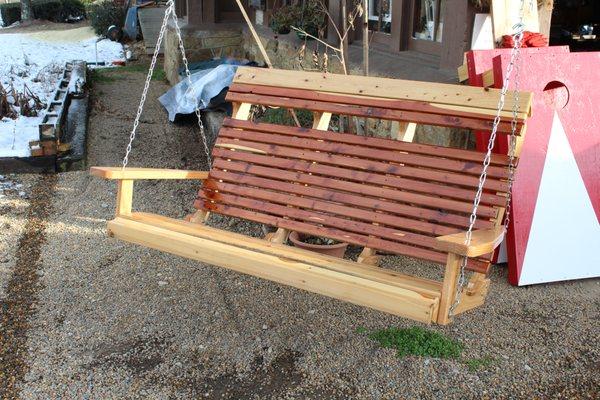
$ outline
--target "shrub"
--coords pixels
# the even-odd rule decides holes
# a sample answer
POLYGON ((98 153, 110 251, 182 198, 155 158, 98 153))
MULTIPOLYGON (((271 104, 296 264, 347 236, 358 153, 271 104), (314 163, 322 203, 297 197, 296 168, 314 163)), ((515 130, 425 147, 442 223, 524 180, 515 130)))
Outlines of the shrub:
MULTIPOLYGON (((37 19, 42 19, 54 22, 64 22, 71 18, 75 19, 85 17, 85 8, 83 3, 79 0, 34 0, 32 4, 33 17, 37 19)), ((2 18, 3 26, 7 26, 21 20, 21 8, 20 3, 16 2, 17 3, 0 4, 0 14, 2 18)))
POLYGON ((64 22, 71 18, 76 18, 85 17, 85 8, 83 4, 80 0, 37 0, 32 3, 33 12, 35 19, 42 19, 57 22, 64 22))
POLYGON ((299 11, 297 7, 291 5, 287 5, 281 7, 274 11, 271 17, 271 29, 276 33, 281 34, 285 34, 289 33, 292 25, 296 24, 299 19, 299 11))
POLYGON ((18 21, 20 21, 21 17, 21 9, 19 1, 14 3, 10 3, 0 4, 0 26, 8 26, 18 21))
POLYGON ((110 0, 103 0, 90 4, 87 8, 87 15, 91 25, 97 35, 102 35, 106 34, 110 26, 115 25, 119 28, 123 26, 125 19, 125 11, 123 7, 110 0))

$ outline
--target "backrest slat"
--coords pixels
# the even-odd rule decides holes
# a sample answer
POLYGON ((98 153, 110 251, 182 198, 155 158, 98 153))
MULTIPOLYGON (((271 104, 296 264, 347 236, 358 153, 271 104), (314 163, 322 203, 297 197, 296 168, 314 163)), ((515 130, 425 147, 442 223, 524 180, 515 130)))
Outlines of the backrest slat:
MULTIPOLYGON (((435 106, 466 107, 476 114, 487 115, 494 115, 497 108, 500 90, 460 85, 435 83, 375 77, 349 76, 316 72, 309 72, 247 67, 239 67, 234 78, 234 83, 266 86, 278 88, 301 89, 320 92, 398 100, 411 100, 417 102, 425 102, 435 106)), ((520 92, 518 106, 520 119, 526 119, 530 112, 532 99, 532 94, 528 92, 520 92)), ((506 97, 505 110, 513 110, 513 96, 511 90, 506 97)))
MULTIPOLYGON (((481 152, 319 130, 246 121, 252 104, 314 111, 314 116, 325 116, 314 126, 326 129, 333 114, 487 131, 492 127, 500 92, 492 89, 378 78, 239 67, 226 99, 234 103, 234 119, 225 119, 214 148, 212 169, 194 204, 199 209, 245 219, 307 234, 326 237, 374 249, 444 264, 448 255, 435 248, 437 236, 463 232, 467 230, 484 158, 481 152)), ((507 195, 509 158, 506 154, 492 154, 474 229, 493 229, 501 223, 507 195)), ((531 93, 521 93, 517 113, 517 134, 524 133, 532 99, 531 93)), ((509 93, 497 132, 510 134, 513 102, 509 93)), ((467 269, 486 273, 492 254, 468 260, 467 269)))

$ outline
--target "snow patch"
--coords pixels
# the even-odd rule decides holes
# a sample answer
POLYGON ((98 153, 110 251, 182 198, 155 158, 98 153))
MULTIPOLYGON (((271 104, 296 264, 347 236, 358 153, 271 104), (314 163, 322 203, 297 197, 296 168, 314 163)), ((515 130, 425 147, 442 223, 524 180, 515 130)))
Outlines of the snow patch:
MULTIPOLYGON (((13 86, 22 93, 24 84, 46 104, 52 95, 65 63, 72 60, 96 61, 96 41, 98 50, 97 61, 110 65, 112 61, 124 59, 122 44, 105 39, 98 41, 97 37, 84 37, 78 40, 64 40, 69 31, 60 31, 60 40, 51 40, 56 36, 55 31, 32 34, 0 34, 0 83, 8 90, 13 86)), ((28 142, 39 139, 38 126, 46 113, 42 110, 37 117, 25 117, 21 116, 15 120, 4 118, 0 121, 0 157, 22 157, 30 155, 28 142)), ((77 29, 72 32, 80 33, 81 29, 77 29)))

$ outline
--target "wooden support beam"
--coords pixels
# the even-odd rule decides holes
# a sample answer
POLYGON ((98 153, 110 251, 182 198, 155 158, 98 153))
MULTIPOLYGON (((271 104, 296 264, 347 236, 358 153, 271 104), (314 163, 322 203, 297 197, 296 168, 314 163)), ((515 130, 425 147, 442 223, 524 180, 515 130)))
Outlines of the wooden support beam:
POLYGON ((394 121, 392 123, 392 138, 394 135, 397 140, 407 142, 413 142, 416 130, 417 124, 412 122, 394 121))
POLYGON ((494 75, 494 71, 495 70, 491 69, 486 71, 482 74, 482 77, 483 87, 494 87, 495 82, 494 75))
POLYGON ((237 119, 244 120, 248 120, 249 117, 252 104, 250 103, 242 103, 234 102, 233 107, 232 118, 237 119))
POLYGON ((118 181, 117 203, 116 210, 116 215, 130 215, 132 210, 133 192, 133 185, 134 181, 130 179, 122 179, 118 181))
POLYGON ((378 256, 376 250, 368 247, 365 247, 360 254, 357 259, 357 262, 363 264, 375 266, 378 266, 381 258, 382 257, 378 256))
POLYGON ((208 219, 210 215, 210 212, 202 210, 199 210, 194 213, 187 215, 184 219, 185 221, 198 224, 205 224, 208 219))
POLYGON ((474 272, 466 287, 463 289, 460 302, 454 311, 455 316, 459 314, 477 307, 483 305, 489 289, 490 283, 490 279, 483 274, 474 272))
POLYGON ((285 244, 287 242, 290 232, 290 230, 282 228, 278 228, 275 232, 267 233, 269 234, 265 235, 265 240, 267 240, 273 243, 285 244))
POLYGON ((327 112, 313 112, 313 125, 312 129, 323 130, 325 131, 328 130, 332 115, 331 113, 327 112))
POLYGON ((450 253, 448 255, 445 271, 440 300, 440 304, 437 319, 437 324, 445 325, 451 322, 451 318, 449 315, 449 311, 454 301, 458 275, 459 274, 462 257, 456 254, 450 253))
POLYGON ((458 81, 462 83, 468 81, 468 69, 467 64, 463 64, 457 68, 458 81))

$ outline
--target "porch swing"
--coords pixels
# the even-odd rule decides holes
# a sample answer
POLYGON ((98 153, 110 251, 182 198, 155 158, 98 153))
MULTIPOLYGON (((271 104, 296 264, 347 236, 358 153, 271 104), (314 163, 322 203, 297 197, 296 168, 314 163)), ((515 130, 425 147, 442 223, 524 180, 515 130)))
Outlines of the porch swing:
POLYGON ((122 166, 91 168, 91 175, 118 180, 116 215, 108 224, 109 235, 119 239, 427 323, 449 324, 453 316, 483 304, 489 285, 488 272, 493 251, 503 240, 509 216, 511 186, 533 95, 512 91, 512 99, 507 99, 509 79, 514 65, 518 81, 518 59, 523 30, 523 23, 517 24, 511 61, 501 90, 380 78, 239 67, 226 99, 234 104, 233 116, 224 120, 211 156, 198 110, 196 112, 209 171, 191 171, 126 167, 168 19, 172 16, 190 89, 194 95, 187 61, 173 3, 169 0, 122 166), (191 179, 204 181, 195 202, 196 212, 184 221, 132 210, 133 184, 136 179, 191 179), (413 123, 492 131, 486 153, 412 143, 413 123), (356 263, 285 245, 291 230, 347 242, 364 248, 356 263), (332 116, 336 114, 395 121, 397 140, 327 131, 332 116), (425 279, 378 267, 377 251, 414 257, 446 266, 443 281, 425 279), (311 110, 315 118, 312 129, 249 121, 251 105, 258 105, 311 110), (212 212, 274 226, 278 230, 261 240, 205 225, 212 212), (497 133, 511 135, 508 155, 492 153, 497 133), (473 272, 467 283, 467 271, 473 272))

